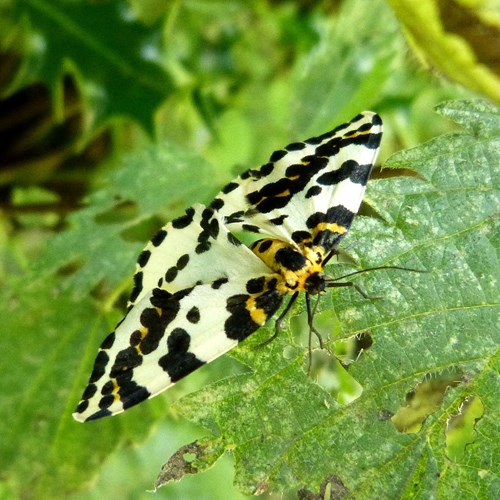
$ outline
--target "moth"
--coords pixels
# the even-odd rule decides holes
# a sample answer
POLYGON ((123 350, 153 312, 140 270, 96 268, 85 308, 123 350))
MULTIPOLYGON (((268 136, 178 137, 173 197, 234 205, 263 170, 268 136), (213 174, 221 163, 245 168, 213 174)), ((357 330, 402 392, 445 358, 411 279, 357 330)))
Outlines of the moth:
POLYGON ((152 239, 139 256, 126 316, 100 346, 89 382, 73 417, 82 422, 116 414, 160 393, 193 371, 220 356, 249 336, 276 314, 286 297, 291 298, 277 320, 278 324, 301 292, 305 292, 306 303, 312 329, 310 297, 322 293, 329 284, 323 269, 348 231, 361 203, 370 173, 377 156, 382 135, 382 120, 374 112, 364 112, 329 132, 302 142, 295 142, 273 153, 268 162, 259 168, 248 170, 224 187, 208 207, 198 204, 187 209, 184 215, 166 224, 152 239), (264 236, 249 247, 241 243, 233 232, 247 231, 264 236))

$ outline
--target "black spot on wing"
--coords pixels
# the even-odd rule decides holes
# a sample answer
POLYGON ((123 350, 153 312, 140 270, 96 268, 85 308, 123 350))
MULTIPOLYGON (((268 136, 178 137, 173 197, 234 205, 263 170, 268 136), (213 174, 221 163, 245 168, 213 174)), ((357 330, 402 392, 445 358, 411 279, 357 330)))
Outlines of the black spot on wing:
POLYGON ((249 280, 246 285, 246 290, 249 294, 253 294, 260 293, 265 290, 265 277, 261 277, 257 278, 254 278, 249 280))
POLYGON ((152 295, 150 299, 150 303, 155 307, 164 309, 168 309, 172 307, 171 301, 170 300, 173 295, 165 290, 156 288, 152 291, 152 295))
POLYGON ((211 243, 207 241, 201 241, 195 248, 195 253, 199 255, 200 254, 204 253, 210 250, 211 246, 211 243))
POLYGON ((302 142, 294 142, 296 143, 291 143, 286 146, 285 149, 290 152, 291 151, 299 151, 305 148, 306 146, 306 144, 302 142))
POLYGON ((119 382, 120 388, 118 392, 123 405, 123 409, 125 410, 149 398, 151 394, 145 387, 141 386, 132 380, 123 380, 119 382))
POLYGON ((228 216, 227 216, 225 220, 227 224, 234 223, 242 222, 242 217, 244 216, 245 212, 242 210, 241 210, 233 213, 228 216))
POLYGON ((227 233, 227 238, 230 244, 231 244, 234 246, 239 246, 242 244, 231 232, 227 233))
POLYGON ((183 254, 178 260, 176 264, 176 265, 179 271, 185 268, 188 263, 190 258, 189 254, 183 254))
MULTIPOLYGON (((103 349, 109 349, 113 346, 116 337, 115 332, 111 332, 105 339, 101 345, 100 348, 103 349)), ((120 321, 119 325, 121 323, 120 321)))
MULTIPOLYGON (((173 294, 172 293, 172 297, 175 301, 179 301, 190 294, 194 288, 195 287, 190 287, 185 289, 181 290, 178 291, 173 294)), ((195 284, 199 285, 203 283, 199 281, 195 284)))
POLYGON ((177 267, 173 266, 174 267, 170 267, 165 274, 164 278, 167 283, 170 283, 174 281, 177 276, 178 272, 177 267))
POLYGON ((230 182, 222 189, 222 193, 227 194, 228 194, 233 191, 239 187, 239 184, 236 182, 230 182))
MULTIPOLYGON (((105 408, 104 408, 100 410, 91 415, 85 420, 86 422, 94 420, 108 416, 112 415, 111 411, 110 411, 105 408)), ((84 411, 83 409, 82 412, 84 411)))
POLYGON ((306 259, 303 254, 297 251, 290 247, 285 247, 278 250, 275 256, 275 260, 284 267, 292 271, 297 271, 303 268, 306 264, 306 259))
POLYGON ((259 253, 265 253, 272 246, 273 242, 271 239, 266 239, 264 240, 260 240, 256 242, 252 245, 252 249, 256 248, 259 253))
POLYGON ((198 307, 194 306, 187 312, 186 316, 187 320, 191 323, 195 324, 199 322, 200 318, 200 312, 198 307))
POLYGON ((167 235, 167 231, 163 229, 162 228, 151 240, 151 244, 152 242, 153 246, 157 247, 163 242, 167 235))
POLYGON ((139 345, 142 339, 142 335, 140 330, 135 330, 130 336, 129 341, 130 345, 135 347, 139 345))
POLYGON ((134 283, 134 287, 131 293, 129 300, 131 302, 135 302, 135 301, 141 292, 143 288, 143 273, 144 272, 140 271, 136 273, 135 274, 133 278, 134 283))
POLYGON ((115 399, 113 395, 108 395, 101 398, 98 405, 101 410, 107 410, 113 403, 115 399))
POLYGON ((376 149, 379 147, 381 139, 381 133, 377 133, 375 134, 360 134, 352 136, 342 137, 334 137, 316 148, 315 154, 328 157, 335 156, 341 149, 351 145, 362 145, 370 149, 376 149))
POLYGON ((309 217, 306 222, 307 227, 311 229, 315 228, 318 224, 323 223, 335 223, 344 227, 349 228, 355 215, 355 214, 348 209, 342 205, 337 205, 337 206, 329 208, 326 213, 321 212, 317 212, 309 217))
MULTIPOLYGON (((225 321, 224 328, 225 333, 228 338, 235 340, 239 342, 243 340, 259 328, 261 324, 255 323, 246 307, 247 301, 251 296, 244 294, 238 294, 228 298, 226 304, 226 309, 232 315, 225 321)), ((257 300, 258 305, 266 314, 267 318, 272 316, 280 306, 282 301, 282 295, 274 289, 263 293, 257 300)))
POLYGON ((205 208, 202 213, 202 217, 200 222, 200 226, 202 230, 198 237, 198 244, 195 249, 196 254, 200 254, 210 250, 212 242, 208 240, 212 239, 216 239, 219 233, 219 224, 218 220, 214 216, 214 211, 209 208, 205 208))
POLYGON ((117 355, 115 359, 112 367, 110 371, 110 378, 116 378, 117 376, 125 371, 130 371, 142 364, 142 356, 137 351, 135 347, 131 346, 121 350, 117 355))
POLYGON ((223 285, 228 282, 228 278, 224 278, 226 277, 215 280, 211 285, 211 288, 214 289, 218 289, 223 285))
POLYGON ((162 309, 160 314, 156 309, 150 308, 144 310, 141 316, 141 323, 147 328, 147 332, 143 337, 138 346, 142 354, 143 355, 147 355, 155 351, 158 347, 168 325, 175 317, 179 309, 178 302, 171 300, 173 308, 167 309, 162 309))
POLYGON ((231 314, 229 318, 225 321, 224 330, 227 337, 234 340, 241 341, 247 337, 261 326, 253 321, 248 310, 246 308, 246 300, 250 297, 247 295, 237 295, 229 298, 227 302, 227 309, 231 314))
POLYGON ((100 350, 95 360, 93 370, 89 379, 89 383, 93 383, 97 381, 104 375, 105 371, 107 365, 110 360, 109 356, 104 350, 100 350))
POLYGON ((270 162, 276 162, 283 158, 288 152, 285 150, 278 150, 274 152, 273 152, 271 156, 270 157, 270 162))
POLYGON ((82 396, 82 400, 87 400, 91 398, 95 395, 97 391, 97 387, 95 383, 94 385, 93 383, 88 385, 87 386, 82 396))
POLYGON ((270 163, 265 164, 259 169, 260 175, 260 177, 264 177, 268 176, 273 172, 274 168, 274 164, 270 162, 270 163))
POLYGON ((283 221, 289 216, 286 214, 282 214, 282 215, 272 219, 271 218, 269 222, 275 225, 281 225, 285 222, 283 221))
POLYGON ((193 220, 194 214, 195 214, 195 210, 191 207, 186 210, 186 214, 176 219, 171 223, 174 228, 177 229, 182 229, 190 225, 193 220))
POLYGON ((176 328, 169 334, 167 341, 168 353, 160 358, 158 362, 160 367, 168 374, 172 382, 176 382, 204 364, 204 362, 200 360, 192 353, 188 351, 190 346, 191 338, 188 332, 181 328, 176 328))
POLYGON ((319 186, 315 185, 308 189, 305 196, 306 199, 315 196, 319 195, 322 191, 322 190, 321 186, 319 186))
POLYGON ((243 224, 242 227, 243 230, 251 232, 258 233, 260 232, 260 228, 258 226, 249 224, 243 224))
POLYGON ((241 179, 244 180, 248 179, 248 178, 252 177, 252 169, 248 169, 247 171, 243 172, 240 176, 241 179))
POLYGON ((366 185, 371 171, 372 165, 360 165, 354 160, 348 160, 343 163, 339 169, 325 173, 319 176, 316 183, 323 185, 335 185, 346 179, 350 179, 354 183, 363 185, 366 185))
POLYGON ((296 243, 300 243, 306 240, 311 238, 311 234, 307 231, 301 230, 297 230, 299 231, 294 231, 291 236, 292 240, 296 243))
POLYGON ((78 405, 75 411, 77 413, 84 413, 87 409, 89 405, 89 401, 87 399, 83 399, 78 405))
POLYGON ((215 198, 210 205, 210 209, 211 208, 215 210, 220 210, 224 205, 224 201, 220 198, 215 198))
POLYGON ((149 250, 146 250, 142 251, 138 258, 138 264, 142 267, 144 267, 147 263, 148 262, 150 257, 151 257, 151 253, 149 250))
MULTIPOLYGON (((320 223, 334 223, 349 229, 355 214, 342 205, 329 208, 326 214, 325 213, 317 212, 309 217, 306 222, 307 226, 313 229, 320 223)), ((323 230, 319 230, 314 236, 313 243, 315 245, 322 246, 327 251, 333 249, 345 235, 345 231, 341 234, 327 228, 323 230)))
POLYGON ((103 386, 102 393, 104 396, 100 401, 99 405, 101 409, 106 409, 113 403, 115 398, 113 394, 111 394, 114 389, 115 383, 118 388, 117 393, 122 404, 124 410, 141 402, 150 397, 151 393, 144 387, 136 383, 133 379, 133 371, 124 371, 116 376, 114 383, 111 380, 103 386))
POLYGON ((115 386, 112 380, 108 380, 103 386, 101 390, 101 394, 104 395, 108 395, 112 393, 114 389, 115 386))
POLYGON ((382 137, 382 133, 378 133, 369 133, 368 138, 364 143, 365 146, 370 149, 376 149, 380 147, 380 145, 382 137))
POLYGON ((267 184, 258 190, 248 193, 246 197, 248 202, 255 207, 258 212, 264 213, 268 213, 273 210, 285 207, 294 196, 305 188, 313 176, 323 169, 328 163, 328 159, 312 155, 303 158, 303 163, 290 165, 286 170, 286 176, 274 182, 267 184))
POLYGON ((383 124, 382 121, 381 117, 377 114, 374 114, 372 117, 372 124, 376 126, 380 126, 383 124))
MULTIPOLYGON (((164 275, 164 279, 166 283, 172 283, 176 278, 180 269, 181 271, 188 263, 190 258, 188 254, 183 254, 177 261, 176 265, 169 268, 164 275)), ((161 278, 157 286, 161 286, 161 278)))

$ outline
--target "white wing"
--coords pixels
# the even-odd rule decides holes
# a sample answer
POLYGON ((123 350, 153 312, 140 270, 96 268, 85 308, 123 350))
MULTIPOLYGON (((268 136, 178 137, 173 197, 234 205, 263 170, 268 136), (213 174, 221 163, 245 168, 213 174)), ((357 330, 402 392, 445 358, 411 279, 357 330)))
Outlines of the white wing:
POLYGON ((189 222, 184 218, 185 225, 181 228, 178 220, 164 226, 168 236, 152 249, 148 261, 142 268, 143 286, 125 318, 105 340, 99 350, 89 382, 76 411, 73 415, 75 419, 82 422, 116 414, 161 392, 197 368, 221 355, 259 328, 279 307, 282 301, 282 294, 276 290, 278 279, 261 260, 246 247, 235 243, 224 225, 213 223, 220 217, 210 210, 210 218, 205 207, 199 205, 188 211, 189 222), (161 267, 162 262, 176 262, 193 240, 205 248, 202 253, 190 252, 188 264, 182 267, 174 279, 151 285, 159 276, 164 276, 161 267))
POLYGON ((129 300, 129 308, 136 304, 153 289, 160 288, 172 293, 192 286, 198 283, 210 283, 218 279, 243 277, 257 273, 266 274, 270 270, 232 235, 223 224, 221 215, 202 205, 198 204, 188 209, 184 215, 166 224, 151 240, 139 256, 134 277, 135 285, 129 300))
POLYGON ((378 153, 382 132, 382 121, 376 113, 363 112, 348 123, 339 126, 330 132, 303 142, 293 143, 271 155, 269 162, 258 169, 250 169, 225 187, 210 205, 226 218, 226 223, 231 230, 246 230, 266 234, 284 241, 299 243, 309 239, 313 244, 323 246, 327 251, 335 247, 348 229, 360 206, 371 169, 378 153))

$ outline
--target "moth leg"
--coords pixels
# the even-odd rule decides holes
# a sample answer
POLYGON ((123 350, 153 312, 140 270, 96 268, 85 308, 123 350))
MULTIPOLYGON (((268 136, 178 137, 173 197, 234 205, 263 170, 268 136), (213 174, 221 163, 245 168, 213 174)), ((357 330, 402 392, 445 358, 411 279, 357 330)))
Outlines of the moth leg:
POLYGON ((306 293, 306 303, 308 320, 308 324, 310 333, 309 338, 309 348, 311 351, 311 333, 314 333, 318 339, 319 343, 321 349, 325 349, 324 348, 323 340, 321 335, 315 327, 314 328, 313 322, 318 302, 317 301, 313 309, 311 306, 310 293, 306 293))
POLYGON ((273 335, 269 338, 260 344, 256 346, 256 349, 260 349, 264 347, 277 338, 280 332, 281 328, 281 324, 284 319, 287 315, 291 309, 297 298, 298 298, 299 292, 295 292, 292 296, 285 308, 279 316, 275 321, 275 330, 273 335))
POLYGON ((321 349, 324 349, 324 345, 323 340, 321 335, 318 331, 313 325, 314 317, 319 301, 319 294, 314 308, 311 307, 311 303, 310 294, 306 292, 306 303, 308 322, 309 329, 308 350, 308 368, 307 373, 309 376, 311 372, 312 362, 312 333, 314 333, 318 339, 319 343, 321 349))

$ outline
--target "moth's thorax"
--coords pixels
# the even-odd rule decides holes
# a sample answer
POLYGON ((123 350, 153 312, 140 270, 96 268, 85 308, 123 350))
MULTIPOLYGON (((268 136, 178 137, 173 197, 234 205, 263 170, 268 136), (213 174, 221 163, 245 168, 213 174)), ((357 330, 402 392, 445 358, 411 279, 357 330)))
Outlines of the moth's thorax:
POLYGON ((276 287, 279 292, 284 293, 293 293, 297 291, 303 291, 314 294, 319 293, 324 290, 323 264, 325 255, 323 247, 315 246, 311 246, 293 245, 278 239, 267 238, 255 242, 251 247, 252 251, 274 272, 280 275, 281 279, 276 287))

